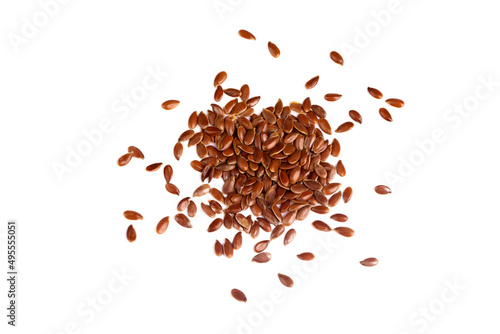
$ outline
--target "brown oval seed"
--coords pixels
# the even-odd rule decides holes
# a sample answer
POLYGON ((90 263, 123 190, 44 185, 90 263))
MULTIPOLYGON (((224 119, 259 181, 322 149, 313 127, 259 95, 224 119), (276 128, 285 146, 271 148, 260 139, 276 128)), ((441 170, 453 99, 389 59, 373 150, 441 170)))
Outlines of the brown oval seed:
POLYGON ((190 198, 188 196, 180 201, 179 202, 177 206, 177 211, 181 212, 185 210, 188 206, 190 198))
POLYGON ((333 50, 330 54, 330 58, 336 63, 342 66, 343 66, 344 62, 343 58, 338 52, 334 51, 333 50))
POLYGON ((349 116, 356 122, 360 124, 362 124, 362 116, 355 110, 350 110, 349 112, 349 116))
POLYGON ((305 87, 308 90, 314 88, 317 84, 319 80, 319 76, 315 76, 306 82, 305 87))
POLYGON ((266 263, 270 261, 272 256, 271 255, 270 253, 266 252, 262 252, 253 257, 252 262, 261 263, 266 263))
POLYGON ((176 100, 167 100, 162 104, 162 108, 166 110, 171 110, 175 108, 179 105, 180 102, 176 100))
POLYGON ((133 153, 130 153, 130 152, 123 155, 118 159, 117 164, 121 167, 126 165, 130 162, 132 157, 133 157, 133 153))
POLYGON ((180 160, 181 157, 183 152, 183 145, 179 142, 177 142, 174 147, 173 154, 174 152, 174 158, 175 156, 176 160, 180 160))
POLYGON ((371 267, 376 266, 379 262, 377 258, 371 257, 369 258, 367 258, 361 261, 360 260, 360 264, 364 266, 371 267))
POLYGON ((400 108, 404 106, 404 101, 403 101, 399 99, 391 98, 392 99, 387 99, 385 102, 390 105, 397 108, 400 108))
POLYGON ((379 111, 380 116, 385 120, 389 122, 392 122, 393 120, 391 115, 389 111, 385 108, 380 108, 379 111))
POLYGON ((328 201, 328 205, 329 207, 333 207, 336 206, 339 202, 342 196, 342 192, 340 191, 338 191, 338 192, 332 195, 328 201))
POLYGON ((280 55, 280 51, 278 47, 273 43, 272 42, 268 42, 268 48, 270 53, 274 58, 278 58, 280 55))
POLYGON ((215 213, 210 206, 204 203, 201 203, 201 207, 203 211, 207 216, 211 218, 215 218, 216 214, 215 213))
POLYGON ((374 88, 368 87, 367 89, 370 95, 375 98, 377 99, 381 99, 383 96, 383 95, 379 90, 374 88))
POLYGON ((245 39, 252 40, 256 40, 255 36, 253 34, 246 30, 239 30, 238 35, 239 33, 239 36, 245 39))
POLYGON ((192 218, 195 217, 195 216, 197 212, 197 207, 195 203, 191 200, 188 205, 187 210, 188 216, 192 218))
POLYGON ((171 183, 167 183, 165 186, 165 187, 168 192, 178 196, 180 195, 180 191, 179 190, 175 185, 171 183))
POLYGON ((270 240, 265 240, 258 242, 254 247, 254 251, 258 253, 263 252, 268 246, 270 242, 270 240))
POLYGON ((340 99, 343 96, 340 94, 333 93, 329 93, 324 96, 325 101, 334 102, 340 99))
POLYGON ((349 219, 348 218, 345 214, 343 214, 337 213, 339 214, 335 214, 330 217, 332 219, 338 222, 345 222, 349 219))
POLYGON ((313 253, 307 252, 303 252, 305 253, 298 254, 297 257, 301 260, 306 261, 310 261, 314 259, 315 257, 313 253))
POLYGON ((392 193, 392 190, 387 186, 383 185, 379 185, 374 188, 376 193, 382 195, 388 194, 392 193))
POLYGON ((221 228, 223 224, 223 220, 220 218, 216 218, 209 226, 207 230, 207 232, 212 232, 216 231, 221 228))
POLYGON ((281 274, 279 272, 278 277, 280 281, 285 287, 289 287, 289 288, 293 287, 294 283, 292 279, 288 276, 283 274, 281 274))
POLYGON ((241 302, 246 302, 247 300, 246 296, 245 295, 243 292, 237 289, 232 289, 231 291, 231 295, 237 300, 241 302))
POLYGON ((193 192, 193 197, 200 197, 205 195, 209 193, 210 189, 210 185, 206 184, 204 184, 200 186, 193 192))
POLYGON ((354 127, 354 124, 351 122, 346 122, 342 124, 334 131, 337 133, 341 133, 346 132, 350 130, 354 127))
POLYGON ((196 111, 194 111, 190 116, 188 120, 188 125, 189 129, 195 129, 198 124, 198 116, 196 111))
POLYGON ((241 248, 242 244, 242 232, 239 232, 234 236, 232 244, 233 248, 233 249, 237 250, 241 248))
POLYGON ((289 244, 295 239, 296 235, 296 230, 292 228, 285 234, 284 240, 284 244, 285 246, 289 244))
POLYGON ((128 210, 123 212, 124 217, 129 220, 142 220, 143 218, 143 216, 139 213, 135 211, 128 210))
POLYGON ((191 129, 183 132, 179 137, 178 142, 181 142, 186 141, 190 139, 194 136, 195 132, 191 129))
POLYGON ((216 256, 220 257, 223 253, 223 247, 221 243, 217 240, 216 241, 214 247, 214 249, 216 256))
POLYGON ((332 130, 330 125, 326 118, 323 118, 318 120, 318 124, 321 130, 327 134, 330 135, 332 134, 332 130))
POLYGON ((224 242, 224 255, 228 258, 232 258, 233 256, 234 251, 233 250, 233 246, 231 242, 226 238, 224 242))
POLYGON ((128 151, 130 154, 131 152, 133 157, 141 159, 144 159, 144 155, 140 149, 134 146, 130 146, 128 147, 128 151))
POLYGON ((353 194, 353 189, 350 187, 348 187, 344 190, 343 195, 343 199, 344 203, 348 203, 351 199, 353 194))
POLYGON ((186 228, 192 228, 192 225, 188 217, 181 213, 177 213, 174 218, 177 223, 182 226, 186 228))
POLYGON ((271 240, 277 239, 280 235, 281 236, 285 230, 285 225, 281 224, 275 227, 271 233, 270 237, 270 241, 271 240))
POLYGON ((327 224, 322 221, 317 220, 312 223, 312 225, 313 227, 318 230, 324 232, 328 232, 332 231, 331 227, 327 224))
POLYGON ((170 183, 171 180, 173 175, 173 170, 171 166, 170 165, 166 165, 164 168, 163 173, 164 171, 164 177, 167 183, 170 183))
POLYGON ((162 218, 159 222, 156 227, 156 230, 157 234, 161 234, 165 233, 169 225, 169 216, 165 216, 167 217, 162 218))
POLYGON ((354 235, 354 231, 350 228, 346 227, 338 227, 334 228, 334 231, 341 235, 345 237, 352 237, 354 235))
POLYGON ((333 194, 341 187, 341 183, 333 183, 326 185, 323 189, 323 194, 327 196, 329 196, 333 194))
POLYGON ((227 73, 224 71, 220 71, 216 76, 214 80, 214 87, 216 87, 222 85, 227 78, 227 73))
POLYGON ((149 164, 146 168, 145 167, 146 171, 151 172, 158 170, 162 165, 162 163, 154 163, 150 165, 149 164))
POLYGON ((136 232, 132 224, 127 228, 126 235, 127 239, 129 242, 133 242, 135 241, 137 236, 136 233, 136 232))
POLYGON ((346 170, 344 165, 342 161, 343 160, 339 160, 336 167, 337 173, 340 177, 344 177, 346 174, 346 170))

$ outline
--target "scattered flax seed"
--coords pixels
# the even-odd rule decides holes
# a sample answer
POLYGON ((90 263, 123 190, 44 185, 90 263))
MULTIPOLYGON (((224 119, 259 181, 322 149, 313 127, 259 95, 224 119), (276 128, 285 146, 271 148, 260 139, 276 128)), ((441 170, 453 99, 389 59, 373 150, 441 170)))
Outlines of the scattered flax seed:
POLYGON ((350 187, 346 187, 344 191, 342 196, 344 203, 348 203, 351 199, 353 194, 353 189, 350 187))
POLYGON ((224 71, 220 71, 216 76, 214 80, 214 87, 216 87, 220 86, 224 83, 227 78, 227 73, 224 71))
POLYGON ((164 171, 164 177, 166 181, 166 183, 170 183, 171 180, 173 175, 173 170, 171 166, 170 165, 166 165, 164 168, 163 173, 164 171))
POLYGON ((379 111, 380 116, 385 120, 389 122, 392 122, 393 120, 391 115, 389 111, 385 108, 380 108, 379 111))
POLYGON ((386 103, 394 107, 398 108, 402 108, 404 105, 404 101, 403 101, 399 99, 391 98, 386 100, 386 103))
POLYGON ((157 234, 164 234, 167 229, 169 225, 169 216, 162 218, 157 225, 156 230, 157 234))
POLYGON ((223 255, 223 247, 221 243, 217 240, 216 241, 214 247, 214 251, 216 255, 217 256, 219 257, 223 255))
POLYGON ((350 110, 349 112, 349 116, 350 116, 352 120, 360 124, 362 124, 362 116, 355 110, 350 110))
POLYGON ((285 234, 284 240, 284 244, 285 246, 289 244, 295 239, 296 235, 296 230, 292 228, 285 234))
POLYGON ((273 43, 272 42, 268 42, 268 48, 270 53, 274 58, 278 58, 280 55, 280 51, 278 47, 273 43))
POLYGON ((328 232, 332 231, 332 228, 327 224, 322 221, 317 220, 312 223, 312 224, 314 228, 320 231, 324 232, 328 232))
POLYGON ((371 257, 372 258, 367 258, 361 261, 360 260, 361 265, 365 266, 370 267, 376 266, 379 262, 377 258, 371 257))
POLYGON ((129 242, 133 242, 135 241, 137 237, 136 232, 132 224, 127 228, 126 237, 129 242))
POLYGON ((343 96, 340 94, 333 93, 329 93, 324 96, 325 101, 334 102, 340 99, 343 96))
POLYGON ((338 52, 334 51, 333 50, 330 54, 330 58, 336 63, 342 66, 343 66, 344 62, 343 58, 338 52))
POLYGON ((224 242, 223 249, 224 247, 224 255, 228 258, 232 258, 233 256, 233 246, 231 242, 226 238, 224 242))
POLYGON ((206 184, 204 184, 200 186, 193 192, 193 197, 200 197, 205 195, 209 193, 210 189, 210 185, 206 184))
POLYGON ((128 152, 131 153, 134 158, 142 159, 142 160, 144 159, 144 155, 140 149, 134 146, 129 146, 128 148, 128 152))
POLYGON ((339 214, 335 214, 330 217, 332 219, 338 222, 345 222, 349 219, 348 218, 345 214, 343 214, 337 213, 339 214))
POLYGON ((387 186, 383 185, 379 185, 374 188, 376 193, 382 195, 384 195, 392 193, 392 190, 387 186))
POLYGON ((246 302, 247 300, 247 298, 243 292, 237 289, 232 289, 231 291, 231 295, 238 301, 242 302, 246 302))
POLYGON ((298 254, 297 257, 301 260, 306 261, 310 261, 314 259, 315 257, 313 253, 307 252, 303 252, 305 253, 298 254))
POLYGON ((337 173, 340 177, 344 177, 346 174, 346 170, 344 165, 342 161, 343 160, 339 160, 336 167, 337 173))
POLYGON ((310 79, 310 80, 306 82, 305 87, 308 90, 314 88, 317 84, 319 80, 319 76, 316 76, 310 79))
POLYGON ((162 108, 166 110, 171 110, 175 108, 179 105, 180 102, 176 100, 167 100, 162 104, 162 108))
POLYGON ((167 183, 165 186, 165 187, 168 192, 178 196, 180 195, 180 191, 179 190, 175 185, 171 183, 167 183))
POLYGON ((178 142, 174 145, 174 151, 173 149, 174 155, 174 157, 177 159, 175 160, 180 160, 181 157, 183 152, 183 147, 182 143, 178 142))
POLYGON ((207 232, 212 232, 216 231, 221 228, 223 224, 223 220, 220 218, 216 218, 209 226, 207 230, 207 232))
POLYGON ((256 244, 255 243, 254 250, 255 252, 260 253, 264 251, 268 246, 270 242, 270 240, 264 240, 262 241, 261 241, 256 244))
POLYGON ((377 89, 369 87, 367 89, 370 95, 375 98, 377 99, 381 99, 383 98, 383 94, 377 89))
POLYGON ((337 205, 340 201, 342 197, 342 193, 343 192, 339 191, 332 195, 328 201, 328 205, 329 207, 333 207, 337 205))
POLYGON ((267 252, 263 252, 258 254, 253 257, 252 262, 261 263, 266 263, 270 261, 272 256, 271 255, 271 254, 267 252))
POLYGON ((280 281, 285 287, 289 287, 289 288, 293 287, 294 283, 294 281, 288 276, 280 273, 279 272, 278 277, 280 281))
MULTIPOLYGON (((243 240, 242 237, 242 232, 239 232, 234 236, 232 244, 234 250, 237 250, 241 248, 243 240)), ((221 219, 221 223, 222 225, 222 221, 221 219)))
POLYGON ((177 223, 182 226, 186 228, 192 228, 192 226, 191 222, 188 217, 181 213, 177 213, 174 218, 177 223))
POLYGON ((118 166, 122 167, 123 166, 127 165, 130 162, 133 155, 133 153, 126 153, 119 158, 117 162, 118 166))
POLYGON ((158 170, 162 165, 162 163, 154 163, 150 165, 149 164, 146 168, 146 171, 151 172, 158 170))
POLYGON ((337 227, 333 229, 333 230, 339 234, 345 237, 351 237, 354 235, 354 231, 351 228, 347 227, 337 227))
POLYGON ((255 36, 251 33, 246 30, 239 30, 239 32, 238 32, 240 36, 241 37, 245 39, 252 40, 256 40, 255 36))
POLYGON ((188 206, 190 199, 190 197, 186 197, 179 201, 178 205, 177 206, 177 211, 181 212, 185 210, 188 206))
POLYGON ((354 127, 354 124, 351 122, 346 122, 342 124, 334 131, 337 133, 341 133, 346 132, 350 130, 354 127))
POLYGON ((123 214, 126 219, 131 220, 142 220, 143 218, 143 216, 139 213, 135 211, 127 210, 126 212, 125 210, 123 214))

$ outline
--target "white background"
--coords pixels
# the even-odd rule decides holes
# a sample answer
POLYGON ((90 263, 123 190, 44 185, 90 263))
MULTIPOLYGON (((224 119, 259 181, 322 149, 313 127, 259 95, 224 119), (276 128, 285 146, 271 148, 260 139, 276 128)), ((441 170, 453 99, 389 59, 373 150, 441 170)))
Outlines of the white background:
POLYGON ((10 41, 42 12, 39 2, 33 1, 1 2, 0 15, 2 41, 0 69, 0 141, 2 149, 0 176, 2 269, 5 265, 5 221, 15 218, 19 223, 19 294, 18 326, 14 330, 5 324, 6 282, 0 284, 2 331, 25 333, 386 333, 498 333, 499 291, 498 161, 500 86, 498 31, 498 6, 491 0, 461 1, 400 0, 381 28, 373 13, 385 13, 394 6, 388 1, 127 1, 71 1, 60 4, 46 24, 16 46, 10 41), (251 86, 251 95, 261 95, 260 107, 274 104, 277 99, 301 101, 308 96, 326 108, 332 127, 348 120, 347 111, 356 108, 365 120, 351 131, 338 136, 348 174, 341 182, 354 188, 353 201, 331 211, 346 213, 357 235, 350 239, 331 236, 336 245, 331 254, 304 268, 295 255, 315 248, 326 236, 309 225, 315 217, 293 224, 299 235, 286 249, 279 241, 272 245, 273 261, 260 265, 250 262, 254 241, 247 236, 232 260, 213 256, 213 240, 233 236, 235 232, 223 229, 211 235, 205 232, 210 221, 200 210, 190 231, 172 221, 165 235, 156 235, 155 224, 165 215, 175 216, 178 198, 165 191, 162 172, 145 173, 145 166, 156 161, 172 164, 175 183, 186 197, 201 183, 189 164, 196 154, 186 148, 180 163, 173 158, 172 148, 192 111, 206 110, 212 102, 214 75, 223 69, 230 75, 224 87, 251 86), (107 118, 113 127, 72 170, 59 179, 53 169, 54 162, 64 163, 69 151, 87 140, 83 132, 95 130, 107 118), (116 112, 123 95, 139 89, 150 68, 169 73, 128 112, 116 112), (368 96, 366 86, 378 87, 386 96, 405 99, 404 109, 391 109, 394 123, 383 122, 377 110, 385 104, 368 96), (374 185, 387 183, 386 173, 398 173, 402 160, 418 159, 387 197, 374 194, 374 185), (139 238, 132 244, 126 242, 123 210, 139 210, 146 219, 135 224, 139 238), (147 157, 120 169, 115 162, 130 144, 140 147, 147 157), (290 290, 278 283, 277 272, 291 272, 295 265, 309 274, 292 274, 298 288, 290 290), (415 141, 426 141, 440 128, 444 139, 423 157, 415 141), (248 303, 237 303, 228 293, 234 286, 246 292, 248 303), (342 68, 327 57, 332 50, 342 51, 347 63, 342 68), (269 39, 280 47, 282 56, 274 60, 266 50, 269 39), (171 112, 159 107, 167 99, 180 99, 181 105, 171 112), (372 255, 381 260, 375 268, 361 267, 359 261, 372 255), (124 271, 132 277, 124 287, 114 281, 114 273, 124 271), (257 41, 242 40, 236 32, 243 28, 255 33, 257 41), (311 92, 304 89, 305 81, 320 74, 320 82, 311 92), (322 100, 324 93, 343 93, 342 100, 333 103, 322 100), (107 304, 93 312, 87 303, 95 297, 107 304), (481 82, 489 77, 497 84, 489 91, 481 82), (454 106, 472 110, 461 116, 453 111, 454 106), (280 295, 280 302, 269 306, 271 295, 280 295), (357 50, 350 57, 345 50, 347 43, 357 50), (368 30, 370 35, 363 42, 360 31, 368 30), (259 311, 255 303, 267 305, 267 311, 259 311), (109 293, 109 283, 122 290, 109 293), (476 90, 489 96, 475 98, 476 90), (460 285, 454 293, 448 285, 460 285))

